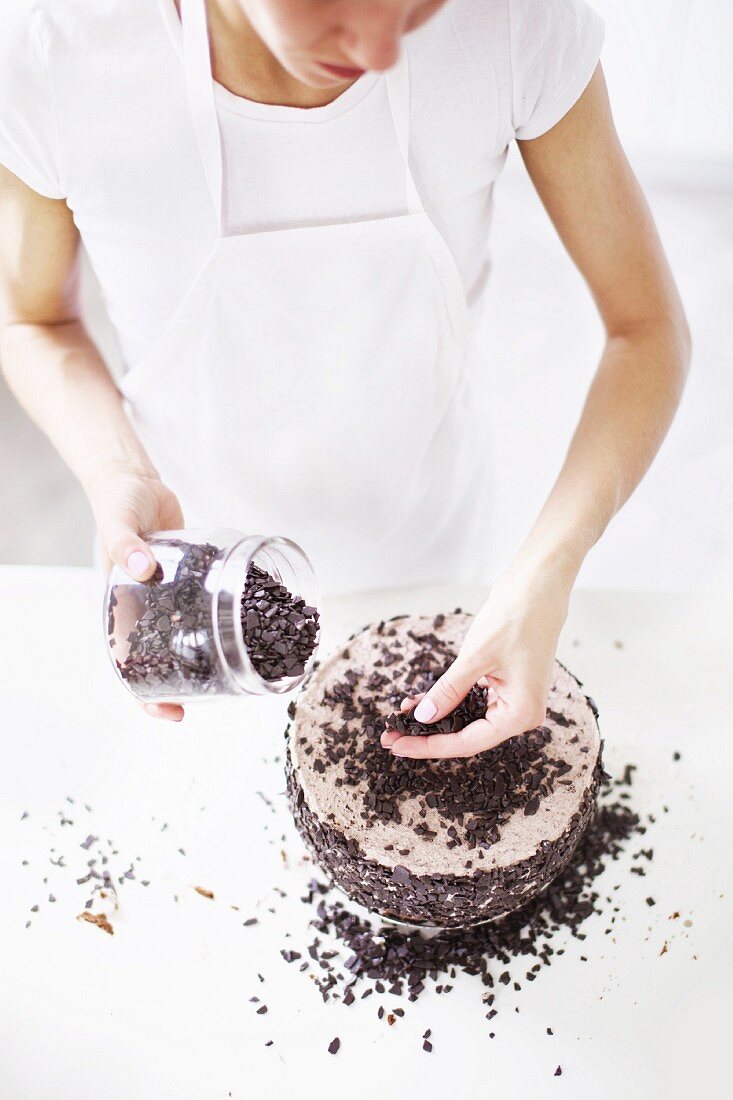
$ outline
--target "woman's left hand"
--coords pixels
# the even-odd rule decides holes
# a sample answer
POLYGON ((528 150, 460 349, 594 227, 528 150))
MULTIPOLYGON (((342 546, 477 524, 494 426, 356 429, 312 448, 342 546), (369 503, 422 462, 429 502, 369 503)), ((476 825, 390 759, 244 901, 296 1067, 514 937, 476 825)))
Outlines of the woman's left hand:
POLYGON ((491 748, 511 737, 544 723, 558 638, 566 618, 571 584, 547 571, 540 575, 514 574, 510 571, 493 586, 488 599, 474 618, 455 660, 427 693, 406 698, 400 707, 404 711, 411 710, 419 700, 414 716, 422 723, 436 721, 453 711, 477 682, 490 690, 486 716, 471 723, 457 733, 422 735, 401 735, 395 730, 384 730, 380 743, 398 756, 416 758, 468 757, 491 748))

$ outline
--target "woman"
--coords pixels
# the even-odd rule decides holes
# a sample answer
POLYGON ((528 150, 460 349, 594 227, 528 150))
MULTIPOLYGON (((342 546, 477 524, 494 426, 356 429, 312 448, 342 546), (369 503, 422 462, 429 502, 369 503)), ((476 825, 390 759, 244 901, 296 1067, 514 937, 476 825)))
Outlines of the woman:
MULTIPOLYGON (((472 393, 478 365, 471 339, 472 317, 483 296, 493 183, 515 138, 534 186, 597 303, 606 331, 606 346, 560 475, 509 571, 496 580, 454 663, 422 700, 416 716, 427 722, 449 713, 478 679, 493 689, 486 717, 458 734, 419 739, 384 733, 384 747, 408 756, 470 756, 543 721, 556 646, 580 563, 645 473, 670 424, 686 379, 690 341, 684 313, 649 212, 615 134, 599 62, 603 25, 580 0, 57 0, 26 0, 3 20, 0 72, 0 276, 3 316, 0 355, 8 384, 81 481, 95 516, 101 558, 146 579, 155 565, 144 531, 223 522, 250 532, 285 533, 305 545, 325 590, 480 577, 490 530, 480 409, 472 393), (78 317, 77 277, 80 242, 96 268, 127 370, 116 385, 78 317)), ((146 705, 149 713, 179 720, 182 707, 146 705)))

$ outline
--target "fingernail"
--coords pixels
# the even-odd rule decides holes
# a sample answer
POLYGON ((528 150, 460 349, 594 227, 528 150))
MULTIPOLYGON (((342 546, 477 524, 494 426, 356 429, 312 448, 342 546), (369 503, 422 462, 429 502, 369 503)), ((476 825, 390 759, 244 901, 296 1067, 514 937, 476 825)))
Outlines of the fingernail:
POLYGON ((140 579, 149 571, 149 558, 142 550, 134 550, 128 557, 126 565, 129 572, 134 576, 140 579))
POLYGON ((414 717, 419 721, 427 722, 434 718, 437 713, 437 708, 433 701, 426 696, 418 704, 414 712, 414 717))
POLYGON ((405 753, 399 752, 394 749, 392 749, 392 755, 396 756, 397 757, 404 758, 408 755, 405 753))

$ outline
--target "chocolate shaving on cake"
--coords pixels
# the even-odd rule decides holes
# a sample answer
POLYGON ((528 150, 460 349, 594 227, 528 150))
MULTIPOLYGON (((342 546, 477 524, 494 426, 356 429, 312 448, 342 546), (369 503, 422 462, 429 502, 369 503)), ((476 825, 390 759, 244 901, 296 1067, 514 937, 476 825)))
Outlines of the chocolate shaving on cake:
MULTIPOLYGON (((537 726, 471 758, 419 760, 395 756, 381 745, 380 736, 403 697, 429 688, 455 657, 457 622, 436 618, 426 630, 419 619, 397 630, 386 621, 363 631, 348 651, 359 650, 361 666, 347 665, 342 653, 331 659, 324 686, 311 679, 305 687, 307 725, 301 725, 298 703, 292 708, 295 763, 287 728, 286 768, 288 798, 298 828, 316 861, 351 898, 373 911, 410 923, 450 927, 474 925, 512 911, 556 876, 571 857, 595 809, 596 793, 604 776, 595 710, 576 690, 568 695, 585 715, 585 726, 566 734, 562 728, 576 725, 576 720, 537 726), (543 824, 538 825, 536 847, 521 859, 492 861, 490 850, 509 821, 541 815, 554 794, 568 808, 561 831, 543 839, 543 824), (427 843, 437 852, 463 848, 468 858, 442 861, 450 870, 432 870, 424 855, 417 867, 411 859, 410 833, 425 852, 427 843), (318 812, 318 791, 344 789, 338 798, 351 827, 345 831, 334 812, 318 812), (377 824, 385 859, 381 859, 366 837, 377 824), (564 746, 578 745, 580 732, 588 741, 563 760, 564 746), (573 792, 569 801, 562 790, 569 785, 573 792)), ((486 708, 475 696, 466 706, 486 708)))
MULTIPOLYGON (((381 746, 380 737, 386 727, 409 733, 455 732, 486 713, 486 689, 476 686, 453 713, 438 722, 426 725, 391 709, 406 696, 427 690, 457 656, 433 631, 420 635, 408 630, 408 635, 418 646, 416 653, 408 659, 386 641, 381 644, 382 659, 391 653, 399 663, 395 680, 372 673, 367 681, 368 692, 354 697, 358 676, 355 670, 347 670, 343 678, 324 692, 324 701, 332 705, 332 714, 323 725, 323 754, 317 770, 343 767, 343 784, 352 787, 364 786, 362 818, 366 821, 402 821, 400 804, 406 800, 424 798, 429 807, 436 809, 450 838, 448 845, 487 848, 499 839, 501 825, 518 809, 535 806, 553 790, 555 781, 570 769, 565 762, 546 753, 552 738, 550 729, 542 725, 507 741, 487 753, 458 761, 446 761, 441 769, 434 762, 395 757, 381 746)), ((429 831, 416 826, 416 831, 429 836, 429 831)))

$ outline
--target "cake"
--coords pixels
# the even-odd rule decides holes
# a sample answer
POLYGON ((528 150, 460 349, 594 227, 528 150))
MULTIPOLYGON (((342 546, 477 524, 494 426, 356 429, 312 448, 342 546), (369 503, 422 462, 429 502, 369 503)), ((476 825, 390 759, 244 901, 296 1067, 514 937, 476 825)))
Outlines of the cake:
POLYGON ((568 862, 593 813, 603 772, 597 708, 576 677, 556 659, 544 723, 474 757, 445 760, 418 760, 396 757, 379 743, 388 717, 398 711, 404 696, 426 690, 453 660, 473 617, 460 611, 435 617, 400 616, 368 626, 312 671, 289 709, 286 762, 288 800, 298 829, 317 864, 352 900, 385 917, 418 925, 464 927, 500 917, 517 908, 547 886, 568 862))

